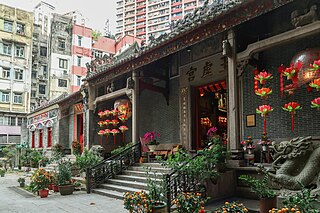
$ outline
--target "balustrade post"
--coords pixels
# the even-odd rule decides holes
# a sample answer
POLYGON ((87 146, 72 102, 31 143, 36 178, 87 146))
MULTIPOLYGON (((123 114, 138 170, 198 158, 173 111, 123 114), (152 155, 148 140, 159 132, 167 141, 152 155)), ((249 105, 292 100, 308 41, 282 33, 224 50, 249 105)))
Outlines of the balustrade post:
POLYGON ((90 178, 91 170, 92 169, 88 168, 86 170, 86 190, 88 194, 91 192, 90 178))
POLYGON ((166 189, 167 187, 166 191, 167 207, 167 212, 170 213, 171 211, 171 198, 170 183, 170 176, 171 175, 167 174, 165 180, 166 178, 166 189))

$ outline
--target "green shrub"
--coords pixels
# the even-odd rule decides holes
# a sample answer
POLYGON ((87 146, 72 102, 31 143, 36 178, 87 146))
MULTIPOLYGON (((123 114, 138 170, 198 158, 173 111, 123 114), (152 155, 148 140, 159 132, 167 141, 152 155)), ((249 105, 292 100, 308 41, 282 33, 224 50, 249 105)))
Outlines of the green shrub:
POLYGON ((89 168, 97 164, 102 161, 102 157, 96 154, 92 151, 85 148, 83 153, 81 154, 83 155, 77 155, 76 158, 76 164, 80 170, 80 171, 85 172, 87 168, 89 168))
POLYGON ((256 193, 259 197, 260 198, 272 198, 276 196, 276 195, 275 191, 271 189, 268 185, 268 175, 266 174, 263 179, 257 179, 251 176, 246 175, 242 175, 238 178, 241 180, 245 183, 250 187, 252 192, 256 193))
POLYGON ((111 151, 111 154, 112 156, 120 153, 129 147, 133 145, 132 142, 129 143, 123 146, 121 146, 111 151))

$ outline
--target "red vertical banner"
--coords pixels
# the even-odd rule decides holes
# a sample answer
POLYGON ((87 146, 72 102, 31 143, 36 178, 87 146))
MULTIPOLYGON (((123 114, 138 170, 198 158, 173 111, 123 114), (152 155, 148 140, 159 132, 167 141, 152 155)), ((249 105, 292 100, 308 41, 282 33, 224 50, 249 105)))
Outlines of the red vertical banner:
POLYGON ((31 148, 35 148, 35 133, 36 132, 32 131, 32 141, 31 148))
POLYGON ((43 130, 39 130, 39 148, 42 148, 43 146, 43 130))

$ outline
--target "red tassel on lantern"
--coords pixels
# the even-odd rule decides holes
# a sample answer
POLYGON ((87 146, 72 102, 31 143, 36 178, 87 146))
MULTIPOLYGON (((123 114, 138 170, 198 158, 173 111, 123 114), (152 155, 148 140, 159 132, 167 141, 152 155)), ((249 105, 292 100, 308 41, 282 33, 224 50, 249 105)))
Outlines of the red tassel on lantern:
POLYGON ((284 65, 282 64, 278 69, 279 74, 280 72, 280 88, 281 96, 285 95, 284 94, 284 89, 283 76, 283 72, 285 69, 284 65))
POLYGON ((292 132, 294 132, 294 125, 295 127, 294 120, 294 113, 291 113, 291 117, 292 127, 292 132))
POLYGON ((267 126, 266 119, 266 115, 264 118, 264 132, 266 132, 266 124, 267 126))
POLYGON ((100 144, 102 147, 102 136, 100 136, 100 144))
MULTIPOLYGON (((258 90, 258 84, 259 86, 258 80, 254 80, 254 92, 258 90)), ((259 72, 257 68, 254 70, 254 75, 257 75, 259 72)))
POLYGON ((116 145, 116 135, 114 135, 114 145, 116 145))

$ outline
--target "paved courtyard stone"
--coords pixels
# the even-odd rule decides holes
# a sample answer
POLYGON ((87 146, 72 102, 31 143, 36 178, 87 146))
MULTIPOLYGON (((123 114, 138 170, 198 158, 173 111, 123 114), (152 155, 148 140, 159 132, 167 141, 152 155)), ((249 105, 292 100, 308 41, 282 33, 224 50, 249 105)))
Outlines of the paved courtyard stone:
MULTIPOLYGON (((110 213, 128 213, 123 207, 123 201, 91 193, 90 195, 83 191, 75 191, 73 195, 62 196, 58 193, 51 192, 47 198, 41 198, 18 187, 19 183, 16 180, 23 175, 23 173, 19 173, 6 173, 5 177, 0 177, 0 213, 38 213, 50 212, 61 213, 74 213, 78 212, 91 213, 99 212, 110 213)), ((26 178, 26 183, 29 183, 28 178, 26 178)))

